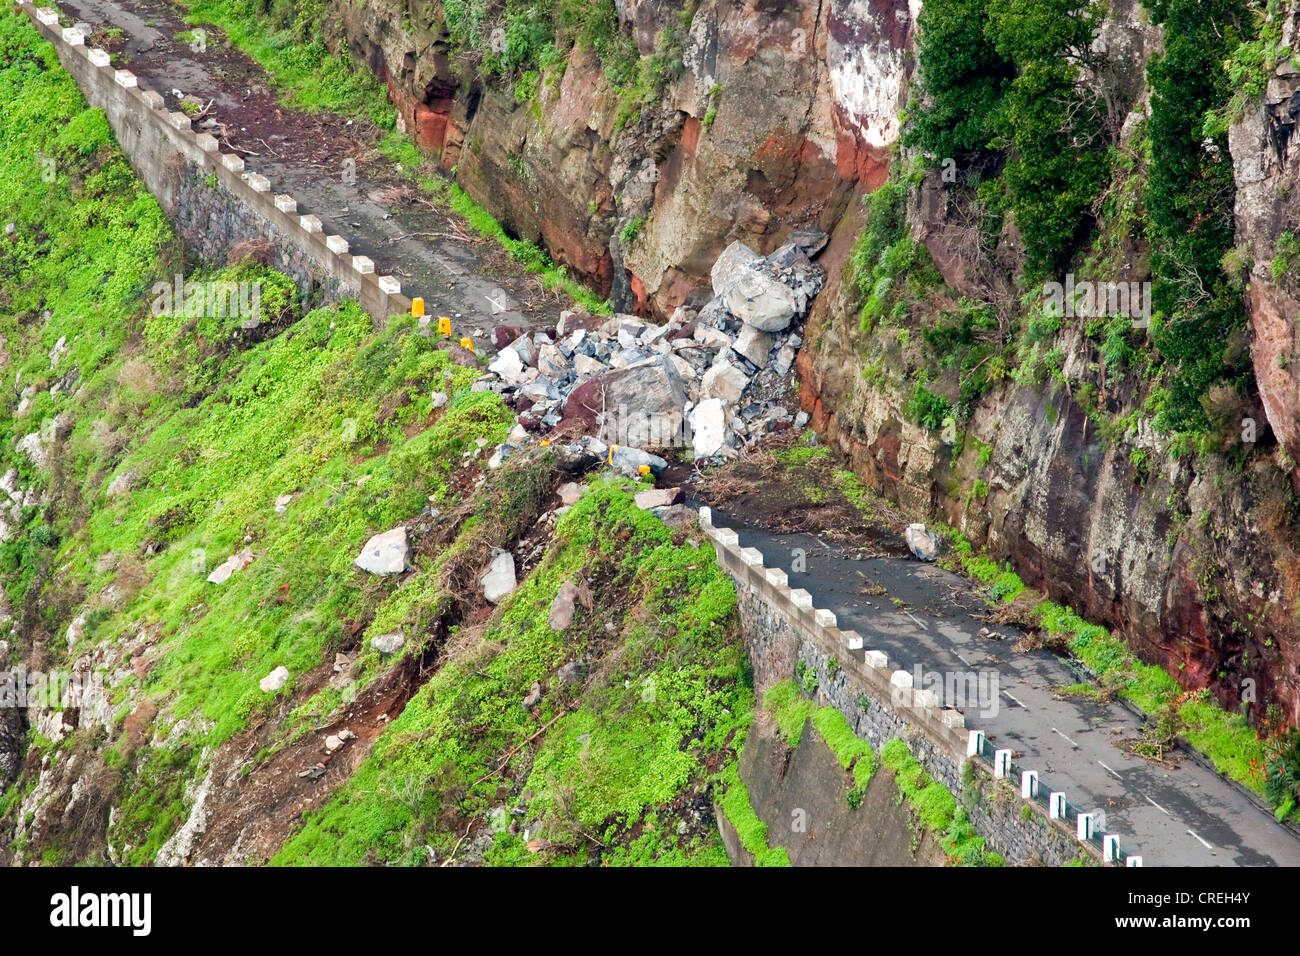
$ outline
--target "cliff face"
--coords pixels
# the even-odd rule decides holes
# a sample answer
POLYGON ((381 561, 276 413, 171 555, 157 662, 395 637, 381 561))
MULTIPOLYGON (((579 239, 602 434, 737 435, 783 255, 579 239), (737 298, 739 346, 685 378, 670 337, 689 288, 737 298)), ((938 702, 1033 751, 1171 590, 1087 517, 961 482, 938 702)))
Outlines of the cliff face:
MULTIPOLYGON (((1229 132, 1236 184, 1236 217, 1238 245, 1254 263, 1246 301, 1251 315, 1253 363, 1262 405, 1274 433, 1293 461, 1300 460, 1300 347, 1296 324, 1300 311, 1300 283, 1293 265, 1295 236, 1300 226, 1300 197, 1295 188, 1300 181, 1300 151, 1295 135, 1297 117, 1300 113, 1300 66, 1290 59, 1278 64, 1260 100, 1249 103, 1243 115, 1229 132)), ((1300 12, 1293 3, 1280 22, 1282 45, 1293 48, 1300 30, 1300 12)), ((1300 488, 1300 471, 1293 474, 1300 488)))
MULTIPOLYGON (((1144 411, 1152 390, 1142 383, 1108 385, 1099 343, 1080 326, 1060 331, 1060 377, 1043 383, 1001 378, 976 402, 959 443, 951 445, 907 415, 908 386, 880 370, 909 369, 909 348, 858 328, 859 293, 838 280, 866 218, 858 198, 886 182, 908 96, 918 5, 896 0, 830 0, 789 4, 621 2, 621 24, 647 58, 678 30, 681 66, 656 99, 630 114, 594 56, 579 49, 529 97, 477 75, 472 58, 453 56, 442 5, 388 0, 370 6, 334 5, 331 37, 385 78, 405 125, 469 193, 516 233, 542 243, 560 261, 612 296, 615 309, 664 315, 707 294, 709 266, 735 238, 767 253, 795 228, 820 228, 833 236, 820 260, 833 279, 816 303, 799 366, 804 407, 865 478, 919 515, 942 516, 1054 599, 1125 633, 1144 660, 1162 663, 1187 689, 1211 688, 1225 707, 1239 708, 1245 680, 1253 681, 1260 705, 1279 702, 1293 723, 1300 718, 1300 557, 1288 476, 1300 454, 1299 284, 1275 263, 1290 254, 1300 214, 1293 108, 1300 72, 1285 62, 1230 132, 1236 172, 1238 247, 1254 265, 1245 289, 1258 393, 1238 400, 1232 413, 1258 433, 1244 457, 1173 451, 1144 411), (1132 422, 1119 436, 1103 428, 1097 411, 1132 422), (1100 397, 1086 383, 1100 377, 1100 397)), ((949 300, 1015 301, 1026 253, 1009 217, 990 251, 973 224, 968 199, 933 171, 907 194, 906 222, 941 276, 949 300)), ((1095 39, 1086 81, 1105 90, 1114 148, 1139 158, 1151 105, 1145 70, 1164 42, 1141 3, 1114 2, 1095 39)), ((1152 278, 1141 224, 1103 224, 1124 282, 1152 278)), ((937 389, 955 399, 956 383, 941 376, 937 389)), ((1285 22, 1283 43, 1296 33, 1294 11, 1285 22)))
POLYGON ((913 14, 905 0, 833 0, 776 4, 753 0, 738 4, 667 2, 623 2, 618 11, 645 57, 662 47, 665 36, 680 34, 680 70, 675 57, 661 91, 631 114, 593 55, 577 48, 562 69, 546 75, 531 98, 478 77, 473 56, 453 57, 441 6, 385 0, 372 5, 334 4, 330 22, 334 37, 387 82, 407 130, 474 197, 516 234, 545 244, 555 258, 613 297, 616 309, 665 315, 684 302, 699 304, 710 265, 725 246, 737 238, 766 254, 797 228, 833 229, 857 191, 883 182, 906 85, 913 14))

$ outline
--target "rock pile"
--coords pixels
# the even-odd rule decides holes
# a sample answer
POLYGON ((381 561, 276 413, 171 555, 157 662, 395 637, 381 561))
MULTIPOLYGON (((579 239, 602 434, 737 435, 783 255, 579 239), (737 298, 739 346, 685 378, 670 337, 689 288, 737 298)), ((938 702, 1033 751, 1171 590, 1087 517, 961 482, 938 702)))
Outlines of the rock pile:
MULTIPOLYGON (((711 272, 713 297, 699 312, 680 307, 666 324, 656 326, 626 313, 605 319, 564 312, 556 329, 526 332, 501 327, 492 334, 499 351, 477 388, 495 390, 514 406, 525 432, 544 432, 574 420, 615 448, 691 448, 695 458, 734 455, 747 444, 775 431, 802 426, 807 418, 780 403, 789 396, 795 352, 803 342, 799 331, 813 299, 825 284, 825 271, 810 260, 826 245, 825 233, 803 231, 766 258, 736 241, 717 260, 711 272)), ((509 444, 498 450, 498 461, 509 456, 509 444)))

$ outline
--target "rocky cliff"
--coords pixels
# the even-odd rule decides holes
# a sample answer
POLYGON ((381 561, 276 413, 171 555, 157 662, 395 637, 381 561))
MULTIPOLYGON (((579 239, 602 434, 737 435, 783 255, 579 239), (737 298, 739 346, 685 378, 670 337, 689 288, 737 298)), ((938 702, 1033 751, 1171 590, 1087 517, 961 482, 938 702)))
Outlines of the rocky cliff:
POLYGON ((457 6, 386 0, 372 5, 334 3, 328 23, 332 42, 346 47, 387 82, 404 128, 511 231, 538 242, 613 299, 616 310, 667 315, 685 301, 698 306, 708 297, 701 281, 722 249, 735 239, 770 253, 795 229, 834 227, 859 191, 883 182, 905 92, 913 14, 905 0, 835 0, 791 3, 628 2, 618 5, 617 23, 642 57, 638 81, 623 79, 581 44, 565 60, 511 85, 485 73, 484 59, 508 43, 509 18, 486 18, 478 31, 458 41, 448 23, 457 6))
MULTIPOLYGON (((1246 302, 1255 381, 1236 394, 1214 393, 1220 435, 1192 454, 1149 414, 1160 384, 1121 371, 1096 323, 1068 322, 1036 354, 1056 363, 1049 376, 1018 374, 1025 349, 989 360, 980 390, 944 439, 939 420, 920 425, 912 401, 918 370, 937 399, 959 404, 967 370, 940 369, 942 356, 917 347, 925 331, 972 302, 994 308, 1003 346, 1017 345, 1012 327, 1025 323, 1027 245, 1013 213, 991 220, 978 181, 1001 177, 1008 143, 961 158, 929 157, 930 172, 903 182, 906 231, 925 251, 942 287, 902 321, 864 333, 858 314, 869 295, 849 258, 869 216, 859 198, 887 182, 892 156, 914 161, 920 151, 897 149, 910 96, 914 112, 934 107, 913 79, 920 5, 893 0, 781 4, 619 3, 616 28, 656 75, 632 96, 594 45, 577 44, 569 56, 513 85, 492 72, 492 52, 510 36, 509 10, 488 9, 467 39, 457 4, 334 5, 330 36, 386 79, 407 131, 510 229, 538 242, 613 298, 615 309, 666 316, 682 303, 699 309, 709 295, 708 269, 734 239, 767 254, 799 228, 819 228, 833 235, 819 261, 832 278, 814 308, 799 365, 804 408, 865 477, 918 514, 942 517, 1054 598, 1124 632, 1143 659, 1163 664, 1189 690, 1209 687, 1233 710, 1255 689, 1258 717, 1269 702, 1300 719, 1300 571, 1293 495, 1286 482, 1300 448, 1300 386, 1295 377, 1297 286, 1286 270, 1295 249, 1297 161, 1291 143, 1300 73, 1275 54, 1292 42, 1296 14, 1279 3, 1228 10, 1236 31, 1255 42, 1268 77, 1260 97, 1235 93, 1230 140, 1236 187, 1236 254, 1253 267, 1239 294, 1246 302)), ((1165 54, 1164 27, 1142 3, 1122 0, 1096 20, 1086 49, 1064 50, 1059 57, 1080 64, 1077 85, 1098 91, 1096 136, 1064 147, 1124 157, 1084 218, 1089 230, 1063 270, 1139 284, 1153 279, 1152 248, 1144 224, 1152 90, 1149 68, 1165 54)), ((1128 351, 1159 353, 1130 337, 1128 351)))

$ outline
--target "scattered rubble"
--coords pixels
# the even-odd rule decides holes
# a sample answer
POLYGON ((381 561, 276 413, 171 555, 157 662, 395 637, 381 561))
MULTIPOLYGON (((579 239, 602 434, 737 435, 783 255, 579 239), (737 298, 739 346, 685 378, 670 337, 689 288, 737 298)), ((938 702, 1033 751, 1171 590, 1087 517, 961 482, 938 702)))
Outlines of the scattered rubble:
POLYGON ((500 350, 477 386, 498 392, 515 408, 523 429, 498 448, 493 460, 496 466, 532 433, 544 433, 573 421, 615 450, 607 464, 636 473, 644 464, 657 473, 663 467, 642 449, 690 447, 695 458, 729 457, 767 434, 795 427, 796 417, 780 402, 788 397, 794 358, 802 340, 798 331, 813 299, 825 284, 825 271, 810 260, 825 244, 824 233, 800 233, 766 258, 739 242, 732 243, 716 261, 711 274, 714 296, 700 311, 680 307, 666 324, 656 325, 628 313, 601 319, 565 311, 555 329, 493 331, 500 350))
POLYGON ((225 582, 237 571, 241 570, 252 562, 255 556, 251 548, 247 547, 228 558, 214 569, 207 577, 208 583, 221 584, 225 582))

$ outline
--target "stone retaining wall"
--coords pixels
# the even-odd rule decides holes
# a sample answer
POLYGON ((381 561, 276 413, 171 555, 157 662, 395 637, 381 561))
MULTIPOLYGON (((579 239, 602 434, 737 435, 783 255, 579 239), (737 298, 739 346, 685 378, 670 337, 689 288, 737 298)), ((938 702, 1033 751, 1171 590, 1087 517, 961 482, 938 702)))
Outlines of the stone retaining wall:
POLYGON ((194 130, 191 118, 182 112, 168 112, 161 94, 143 87, 131 72, 112 68, 108 52, 87 47, 80 31, 61 25, 58 7, 18 4, 33 19, 42 35, 53 44, 62 64, 74 78, 87 102, 104 111, 119 145, 142 181, 172 220, 179 236, 208 262, 223 263, 227 253, 240 242, 268 238, 275 249, 271 265, 293 278, 303 294, 315 303, 351 296, 375 319, 410 311, 411 303, 394 277, 378 273, 375 263, 367 257, 350 255, 345 237, 325 234, 319 218, 300 206, 292 195, 275 193, 270 179, 247 168, 244 159, 235 153, 222 153, 215 136, 194 130))

